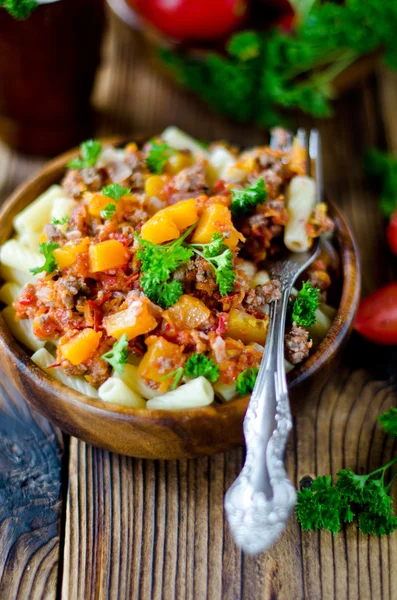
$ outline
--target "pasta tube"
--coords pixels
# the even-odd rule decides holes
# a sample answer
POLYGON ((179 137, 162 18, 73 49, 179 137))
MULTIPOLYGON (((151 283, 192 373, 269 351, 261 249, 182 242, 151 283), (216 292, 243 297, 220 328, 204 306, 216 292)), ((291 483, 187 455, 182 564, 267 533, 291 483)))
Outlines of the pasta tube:
POLYGON ((15 217, 13 222, 14 228, 20 235, 22 235, 28 232, 37 232, 42 233, 44 226, 50 222, 54 202, 56 198, 64 197, 65 193, 60 185, 52 185, 47 191, 42 194, 15 217))
POLYGON ((309 249, 310 241, 306 229, 306 225, 316 203, 316 186, 314 180, 306 176, 297 176, 292 179, 288 189, 287 200, 287 208, 289 215, 289 219, 286 225, 284 233, 284 242, 287 248, 294 252, 303 252, 309 249))
POLYGON ((140 408, 145 408, 146 404, 145 400, 126 385, 121 378, 112 376, 105 381, 99 388, 98 392, 100 399, 106 402, 114 403, 119 405, 140 408))
POLYGON ((6 308, 2 310, 2 315, 9 329, 15 338, 25 346, 33 351, 44 347, 45 342, 36 337, 33 332, 33 322, 29 319, 21 319, 18 321, 15 320, 15 311, 10 305, 6 308))
POLYGON ((214 390, 210 382, 205 378, 201 376, 192 380, 176 389, 165 394, 147 401, 147 408, 152 409, 175 410, 201 407, 206 406, 212 403, 214 399, 214 390))

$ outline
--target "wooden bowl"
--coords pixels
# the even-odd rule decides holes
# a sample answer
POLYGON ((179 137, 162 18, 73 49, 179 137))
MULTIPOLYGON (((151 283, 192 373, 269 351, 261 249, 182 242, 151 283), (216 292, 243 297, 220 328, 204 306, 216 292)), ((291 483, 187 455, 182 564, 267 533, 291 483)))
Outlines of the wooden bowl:
MULTIPOLYGON (((134 457, 172 459, 207 455, 231 449, 243 443, 242 424, 248 400, 248 396, 227 403, 189 410, 171 411, 135 409, 118 406, 92 399, 67 387, 46 374, 32 362, 27 352, 21 347, 8 330, 2 318, 0 318, 0 352, 4 371, 20 393, 30 404, 62 430, 91 444, 116 452, 134 457)), ((317 389, 327 375, 332 361, 350 333, 360 294, 360 273, 358 251, 351 232, 339 210, 330 202, 330 212, 336 223, 336 235, 341 262, 342 290, 340 304, 335 318, 327 335, 313 354, 289 374, 288 379, 293 410, 299 397, 305 398, 309 392, 317 389)), ((17 214, 51 185, 60 181, 64 173, 67 162, 77 153, 73 150, 51 161, 36 175, 18 188, 6 202, 0 213, 0 244, 12 235, 12 221, 17 214)), ((120 139, 106 139, 105 143, 120 143, 120 139)))

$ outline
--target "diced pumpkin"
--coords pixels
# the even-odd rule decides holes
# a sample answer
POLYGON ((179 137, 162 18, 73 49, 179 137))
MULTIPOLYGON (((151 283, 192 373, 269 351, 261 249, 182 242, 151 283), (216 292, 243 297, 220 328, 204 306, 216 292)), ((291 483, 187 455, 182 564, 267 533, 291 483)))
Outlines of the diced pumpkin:
POLYGON ((172 176, 177 174, 183 169, 191 166, 192 162, 192 155, 179 152, 170 156, 165 166, 165 173, 166 173, 172 176))
POLYGON ((131 142, 125 147, 125 151, 128 153, 132 153, 136 152, 138 148, 136 143, 135 142, 131 142))
POLYGON ((178 238, 180 235, 180 231, 169 216, 160 214, 160 210, 142 226, 141 232, 142 238, 153 243, 158 244, 178 238))
POLYGON ((116 205, 116 202, 110 198, 106 196, 96 193, 90 199, 88 203, 88 211, 91 216, 100 217, 101 212, 108 204, 112 204, 116 205))
POLYGON ((40 243, 43 243, 47 241, 47 237, 45 233, 43 233, 45 232, 41 233, 39 240, 40 243))
POLYGON ((307 171, 307 153, 305 147, 301 146, 297 138, 295 137, 290 151, 290 155, 289 168, 296 173, 300 175, 305 175, 307 171))
POLYGON ((165 187, 168 183, 170 179, 170 175, 151 175, 146 179, 144 189, 145 193, 150 197, 154 196, 158 198, 162 199, 164 192, 165 187))
POLYGON ((113 314, 103 319, 103 324, 108 335, 118 339, 125 333, 128 340, 132 339, 140 335, 145 334, 151 331, 157 326, 157 322, 153 315, 149 312, 149 304, 147 300, 143 298, 138 298, 131 303, 127 309, 113 314))
POLYGON ((59 345, 59 350, 63 357, 68 360, 74 365, 78 365, 88 360, 94 353, 97 349, 102 335, 100 332, 96 332, 94 329, 86 328, 72 337, 72 338, 63 343, 61 338, 59 345))
POLYGON ((58 267, 62 270, 65 268, 70 266, 76 262, 78 254, 80 254, 87 251, 90 242, 89 238, 85 238, 77 244, 67 244, 64 246, 53 251, 53 255, 57 263, 58 267))
POLYGON ((176 344, 171 343, 162 337, 154 338, 138 367, 138 371, 141 377, 160 383, 160 390, 165 392, 172 383, 172 377, 163 380, 164 376, 178 368, 184 364, 185 360, 182 347, 176 344))
POLYGON ((244 236, 236 230, 233 225, 230 211, 225 205, 215 203, 204 208, 197 226, 193 233, 192 243, 210 243, 213 233, 222 233, 225 237, 225 244, 231 248, 235 248, 239 241, 245 241, 244 236))
POLYGON ((157 212, 155 216, 165 216, 171 219, 177 228, 181 231, 187 228, 196 222, 198 219, 197 203, 196 199, 186 199, 188 200, 181 201, 173 205, 171 205, 157 212))
POLYGON ((226 335, 236 340, 241 340, 244 344, 257 343, 263 345, 265 345, 267 334, 269 318, 266 314, 263 319, 258 319, 242 310, 232 308, 230 311, 227 326, 226 335))
POLYGON ((182 295, 176 303, 165 311, 163 317, 169 322, 179 329, 194 329, 198 327, 209 319, 211 312, 201 300, 189 295, 182 295))
POLYGON ((128 262, 128 253, 124 245, 120 241, 114 240, 108 240, 89 246, 89 268, 92 273, 120 267, 124 265, 128 262))

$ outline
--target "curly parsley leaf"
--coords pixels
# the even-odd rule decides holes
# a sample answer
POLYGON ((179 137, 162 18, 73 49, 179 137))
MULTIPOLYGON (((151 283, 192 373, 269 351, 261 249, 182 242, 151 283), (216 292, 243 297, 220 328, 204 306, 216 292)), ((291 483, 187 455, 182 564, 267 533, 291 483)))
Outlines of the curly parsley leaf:
POLYGON ((387 433, 393 437, 397 437, 397 408, 392 408, 378 416, 378 420, 387 433))
POLYGON ((95 166, 98 160, 102 150, 101 144, 98 140, 90 139, 83 142, 80 146, 80 157, 72 159, 68 164, 68 168, 75 169, 80 169, 95 166))
POLYGON ((214 233, 211 240, 208 244, 191 244, 190 246, 194 252, 206 260, 213 268, 215 272, 215 278, 220 292, 222 296, 226 296, 232 291, 235 281, 236 275, 233 264, 233 252, 224 243, 224 238, 220 233, 214 233))
POLYGON ((16 19, 21 20, 26 20, 37 7, 39 3, 34 0, 0 0, 0 8, 4 8, 8 13, 16 19))
POLYGON ((116 209, 116 205, 112 203, 110 203, 106 205, 104 209, 100 211, 100 214, 103 219, 110 219, 115 213, 116 209))
POLYGON ((366 172, 378 187, 380 191, 380 206, 382 211, 385 216, 390 217, 397 208, 397 158, 387 153, 373 149, 367 151, 364 160, 364 168, 366 172))
POLYGON ((177 388, 183 376, 184 372, 184 367, 180 367, 175 370, 167 374, 160 379, 164 380, 173 377, 173 378, 172 385, 171 383, 169 390, 173 390, 177 388))
POLYGON ((113 183, 109 185, 102 188, 101 194, 112 199, 117 203, 122 197, 131 193, 131 188, 125 188, 117 183, 113 183))
POLYGON ((256 381, 259 369, 255 367, 253 367, 245 370, 238 375, 236 384, 236 388, 238 393, 243 396, 249 394, 253 391, 256 381))
POLYGON ((167 161, 177 151, 172 148, 165 142, 157 142, 152 139, 149 149, 148 154, 145 160, 147 166, 149 170, 153 173, 157 174, 161 174, 164 168, 167 161))
POLYGON ((184 241, 188 236, 196 225, 195 223, 178 239, 163 245, 158 245, 138 237, 140 247, 137 252, 136 256, 141 262, 141 268, 142 274, 140 282, 143 291, 149 299, 163 308, 167 308, 176 303, 183 291, 181 282, 175 280, 169 281, 173 273, 181 266, 189 261, 193 254, 193 250, 182 245, 184 241))
POLYGON ((51 222, 54 225, 63 225, 69 222, 70 221, 70 217, 69 216, 65 216, 60 219, 58 219, 54 217, 51 222))
POLYGON ((258 204, 262 204, 266 200, 267 192, 264 180, 260 177, 254 184, 242 189, 231 189, 232 196, 231 211, 234 216, 240 216, 252 211, 258 204))
POLYGON ((117 342, 115 342, 111 350, 104 354, 103 354, 101 358, 108 362, 114 370, 118 375, 122 375, 124 371, 124 366, 127 362, 128 356, 128 344, 127 335, 123 334, 117 342))
POLYGON ((185 367, 185 374, 186 378, 191 379, 196 378, 202 376, 209 380, 212 383, 216 382, 219 377, 219 366, 213 361, 209 358, 203 354, 194 353, 187 360, 185 367))
POLYGON ((389 492, 392 479, 389 484, 385 485, 384 480, 386 471, 396 462, 397 458, 393 458, 390 462, 369 474, 357 475, 351 469, 338 471, 336 475, 336 482, 333 486, 331 477, 327 476, 319 477, 314 480, 309 488, 305 488, 298 492, 296 511, 297 517, 303 529, 310 530, 326 529, 336 534, 343 523, 351 523, 355 517, 361 531, 366 534, 375 534, 379 536, 391 533, 397 528, 397 517, 392 511, 392 501, 389 492))
POLYGON ((59 244, 55 242, 43 242, 39 244, 38 250, 44 256, 45 260, 44 264, 40 267, 31 268, 30 271, 33 275, 35 275, 41 272, 52 273, 57 269, 57 264, 56 260, 53 255, 53 251, 58 248, 59 248, 59 244))
POLYGON ((312 326, 316 321, 315 313, 319 306, 319 289, 313 287, 309 281, 302 283, 302 287, 298 294, 292 306, 291 320, 301 326, 308 327, 312 326))

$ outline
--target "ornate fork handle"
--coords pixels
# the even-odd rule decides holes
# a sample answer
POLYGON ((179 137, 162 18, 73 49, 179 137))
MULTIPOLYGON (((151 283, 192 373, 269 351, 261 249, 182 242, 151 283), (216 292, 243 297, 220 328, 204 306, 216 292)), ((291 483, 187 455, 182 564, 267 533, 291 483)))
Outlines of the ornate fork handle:
POLYGON ((244 422, 244 430, 247 452, 244 466, 239 476, 225 495, 225 507, 230 527, 237 543, 246 553, 254 554, 269 548, 283 530, 296 501, 296 491, 289 480, 284 467, 284 453, 289 432, 292 426, 284 362, 284 336, 286 309, 292 286, 292 280, 283 284, 281 299, 271 304, 269 330, 261 367, 256 384, 249 403, 244 422))

